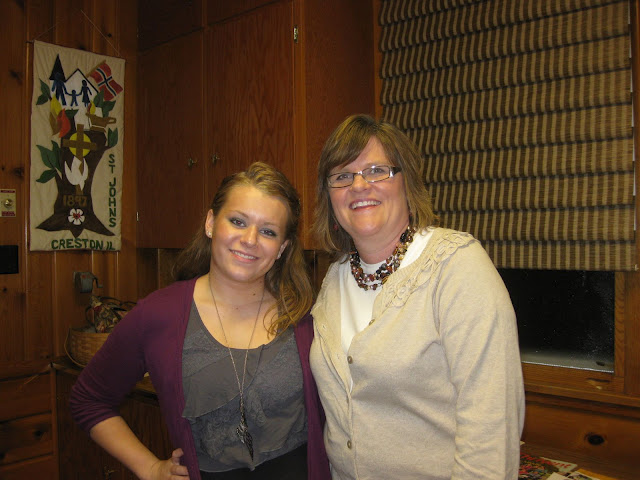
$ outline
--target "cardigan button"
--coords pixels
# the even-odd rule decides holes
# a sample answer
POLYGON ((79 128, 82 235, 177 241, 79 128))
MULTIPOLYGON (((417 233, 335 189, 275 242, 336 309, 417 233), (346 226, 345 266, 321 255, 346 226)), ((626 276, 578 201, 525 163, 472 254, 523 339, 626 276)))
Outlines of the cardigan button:
POLYGON ((369 326, 373 324, 375 321, 375 319, 371 319, 370 323, 369 321, 369 326))
POLYGON ((347 359, 348 363, 351 364, 353 363, 353 359, 352 356, 348 356, 347 359))
POLYGON ((347 447, 348 449, 352 449, 352 443, 349 439, 347 442, 347 447))

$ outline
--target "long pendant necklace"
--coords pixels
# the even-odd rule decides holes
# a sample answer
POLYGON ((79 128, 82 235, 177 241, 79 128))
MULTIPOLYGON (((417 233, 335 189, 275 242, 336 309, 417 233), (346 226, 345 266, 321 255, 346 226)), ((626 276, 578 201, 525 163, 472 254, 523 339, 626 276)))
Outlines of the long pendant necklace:
POLYGON ((413 236, 415 229, 410 224, 400 237, 399 241, 392 255, 385 260, 373 274, 364 274, 361 264, 361 260, 357 250, 350 254, 350 260, 351 272, 358 286, 366 291, 370 289, 375 290, 383 285, 386 281, 389 275, 396 271, 405 255, 409 245, 413 240, 413 236))
POLYGON ((209 287, 225 342, 228 349, 239 389, 239 399, 240 421, 236 429, 236 433, 241 441, 247 448, 252 461, 254 456, 252 437, 248 429, 245 412, 244 393, 244 387, 248 354, 252 339, 254 335, 265 293, 265 288, 263 291, 250 339, 245 354, 244 365, 243 369, 242 382, 240 381, 234 358, 225 333, 221 318, 211 284, 209 282, 209 287))

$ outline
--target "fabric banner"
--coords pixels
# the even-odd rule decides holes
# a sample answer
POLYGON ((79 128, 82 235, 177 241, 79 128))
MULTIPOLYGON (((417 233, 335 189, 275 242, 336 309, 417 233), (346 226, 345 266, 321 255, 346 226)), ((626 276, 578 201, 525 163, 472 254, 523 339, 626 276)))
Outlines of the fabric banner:
POLYGON ((125 60, 118 58, 105 56, 36 41, 34 45, 34 72, 31 123, 30 216, 30 250, 96 250, 115 251, 121 249, 121 196, 123 159, 124 83, 125 60))

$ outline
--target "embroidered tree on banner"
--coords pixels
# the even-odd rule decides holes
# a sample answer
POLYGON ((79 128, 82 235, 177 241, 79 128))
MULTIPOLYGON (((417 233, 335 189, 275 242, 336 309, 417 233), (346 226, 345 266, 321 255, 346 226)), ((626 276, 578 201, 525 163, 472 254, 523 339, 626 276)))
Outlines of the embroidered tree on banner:
POLYGON ((37 145, 42 161, 46 168, 36 181, 42 184, 55 181, 58 193, 53 208, 53 214, 37 225, 37 228, 51 232, 68 230, 76 239, 85 229, 102 235, 113 236, 113 232, 95 215, 91 191, 95 173, 99 163, 104 159, 106 152, 118 143, 118 129, 108 127, 117 120, 109 115, 118 100, 117 96, 124 89, 112 78, 110 66, 104 61, 85 75, 79 68, 67 77, 58 55, 46 80, 39 79, 40 94, 35 104, 40 108, 49 108, 49 121, 52 139, 50 145, 37 145))

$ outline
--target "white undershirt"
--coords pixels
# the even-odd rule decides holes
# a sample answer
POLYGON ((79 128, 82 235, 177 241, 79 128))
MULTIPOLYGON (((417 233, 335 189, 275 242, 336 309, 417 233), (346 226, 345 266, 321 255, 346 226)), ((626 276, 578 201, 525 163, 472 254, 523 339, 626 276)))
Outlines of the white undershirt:
MULTIPOLYGON (((342 293, 341 300, 341 336, 343 351, 347 354, 354 336, 366 328, 371 319, 374 301, 382 288, 366 290, 360 288, 351 273, 349 260, 340 265, 340 289, 342 293)), ((418 258, 426 246, 434 229, 430 227, 425 232, 415 232, 413 241, 409 246, 401 263, 399 269, 406 267, 418 258)), ((360 260, 364 274, 373 274, 382 263, 371 265, 360 260)))

